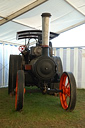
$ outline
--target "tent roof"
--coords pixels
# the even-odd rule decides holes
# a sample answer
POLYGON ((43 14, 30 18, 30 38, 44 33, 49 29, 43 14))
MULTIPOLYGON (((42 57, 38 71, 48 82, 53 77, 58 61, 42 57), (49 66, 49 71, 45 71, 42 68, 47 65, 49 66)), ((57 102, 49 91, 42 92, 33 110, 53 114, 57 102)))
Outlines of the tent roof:
POLYGON ((3 41, 15 43, 22 43, 22 41, 18 40, 16 40, 16 32, 19 31, 30 30, 34 30, 36 29, 41 30, 42 28, 42 21, 41 14, 45 12, 47 12, 51 13, 50 27, 50 31, 55 32, 60 34, 61 33, 75 27, 80 25, 84 23, 85 23, 85 0, 13 0, 0 0, 0 40, 3 41))

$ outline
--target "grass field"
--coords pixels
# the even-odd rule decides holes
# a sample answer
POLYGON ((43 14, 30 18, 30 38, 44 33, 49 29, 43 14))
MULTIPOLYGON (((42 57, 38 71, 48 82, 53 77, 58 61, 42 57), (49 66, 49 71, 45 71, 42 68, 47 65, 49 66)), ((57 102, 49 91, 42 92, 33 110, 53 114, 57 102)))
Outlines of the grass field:
POLYGON ((15 97, 11 97, 8 95, 7 88, 4 88, 0 89, 0 128, 85 128, 85 90, 77 90, 77 101, 75 110, 72 112, 67 112, 61 108, 59 97, 50 95, 41 95, 43 94, 39 92, 33 93, 26 93, 24 99, 24 107, 22 111, 20 112, 16 112, 15 109, 14 105, 15 103, 15 97))

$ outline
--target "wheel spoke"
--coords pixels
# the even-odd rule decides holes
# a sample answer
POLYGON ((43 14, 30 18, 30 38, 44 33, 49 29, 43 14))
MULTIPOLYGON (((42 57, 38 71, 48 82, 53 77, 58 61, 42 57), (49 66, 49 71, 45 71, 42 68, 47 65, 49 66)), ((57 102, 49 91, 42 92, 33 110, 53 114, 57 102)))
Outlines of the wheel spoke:
POLYGON ((63 93, 63 106, 67 109, 68 106, 67 101, 67 95, 66 97, 63 93))
POLYGON ((69 86, 67 93, 67 94, 70 98, 70 88, 69 86))
POLYGON ((63 87, 65 87, 66 77, 66 75, 63 80, 63 87))
POLYGON ((69 86, 69 80, 66 86, 67 89, 69 86))

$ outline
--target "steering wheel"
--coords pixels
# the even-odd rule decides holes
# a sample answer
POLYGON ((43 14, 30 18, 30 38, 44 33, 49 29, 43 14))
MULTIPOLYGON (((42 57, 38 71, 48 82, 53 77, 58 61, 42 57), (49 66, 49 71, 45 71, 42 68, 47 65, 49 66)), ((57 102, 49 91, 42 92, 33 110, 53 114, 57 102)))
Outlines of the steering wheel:
POLYGON ((20 45, 22 46, 18 46, 20 47, 18 48, 20 52, 23 52, 25 50, 26 46, 24 45, 20 45))

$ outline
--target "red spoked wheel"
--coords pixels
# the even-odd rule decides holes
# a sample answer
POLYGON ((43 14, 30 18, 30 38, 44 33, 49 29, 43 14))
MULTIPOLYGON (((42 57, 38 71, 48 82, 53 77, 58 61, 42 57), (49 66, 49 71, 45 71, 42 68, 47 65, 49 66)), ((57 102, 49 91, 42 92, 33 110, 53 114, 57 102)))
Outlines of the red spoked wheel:
POLYGON ((24 71, 23 70, 19 70, 17 73, 16 84, 16 88, 15 101, 15 110, 19 111, 23 108, 24 98, 24 90, 25 92, 24 85, 25 85, 24 82, 25 84, 24 79, 25 81, 24 75, 24 71))
POLYGON ((62 93, 60 93, 60 100, 62 108, 66 110, 71 111, 75 108, 76 100, 76 84, 75 79, 72 73, 70 72, 71 73, 64 72, 61 77, 60 82, 59 89, 62 90, 62 93))
POLYGON ((22 46, 18 46, 20 47, 18 48, 20 52, 23 52, 25 50, 26 46, 24 45, 20 45, 22 46))

